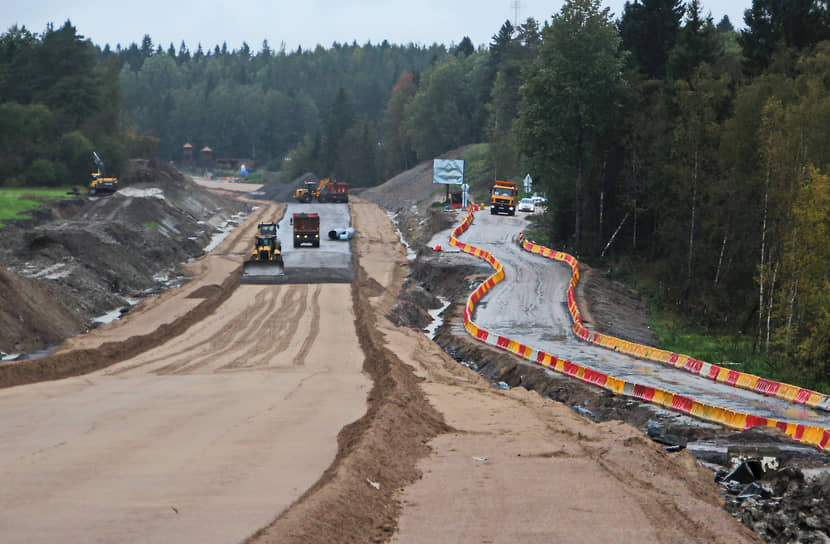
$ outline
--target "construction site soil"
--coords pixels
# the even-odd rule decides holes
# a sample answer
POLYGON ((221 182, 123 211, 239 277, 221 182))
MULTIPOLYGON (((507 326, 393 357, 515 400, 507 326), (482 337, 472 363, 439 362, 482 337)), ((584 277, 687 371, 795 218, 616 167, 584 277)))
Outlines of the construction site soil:
MULTIPOLYGON (((826 457, 772 432, 735 433, 627 399, 554 374, 471 339, 459 324, 467 294, 492 271, 485 265, 447 265, 426 246, 433 235, 456 223, 459 216, 431 205, 441 197, 431 184, 431 163, 424 163, 376 188, 364 190, 352 201, 356 279, 351 288, 356 333, 365 358, 363 368, 373 381, 365 415, 339 432, 336 458, 318 481, 249 540, 253 542, 434 542, 430 530, 440 531, 442 541, 495 542, 523 533, 523 541, 629 541, 750 542, 758 538, 728 520, 723 508, 768 542, 826 542, 830 540, 830 477, 810 471, 828 466, 826 457), (605 501, 624 513, 628 502, 639 505, 646 518, 619 519, 616 526, 596 526, 591 538, 567 532, 553 513, 568 502, 567 485, 587 486, 583 471, 596 471, 608 481, 571 514, 593 509, 592 501, 605 501), (727 468, 729 448, 736 444, 780 452, 781 470, 767 472, 759 482, 771 492, 739 500, 734 490, 714 483, 716 470, 727 468), (489 492, 517 501, 520 493, 548 516, 544 520, 521 518, 528 532, 501 533, 510 523, 505 512, 487 511, 489 492), (480 486, 494 475, 456 476, 460 459, 469 464, 470 441, 490 453, 480 463, 504 463, 498 490, 480 486), (392 218, 416 257, 408 261, 401 247, 391 253, 384 220, 371 202, 377 202, 392 218), (435 507, 457 514, 465 501, 475 502, 474 526, 459 516, 457 529, 440 525, 435 507), (534 487, 540 469, 550 475, 551 467, 576 479, 560 482, 562 490, 534 487), (650 434, 685 444, 706 443, 712 447, 673 452, 646 437, 650 434), (448 301, 433 343, 421 332, 448 301), (521 421, 530 413, 545 431, 521 421), (470 487, 470 495, 450 491, 470 487)), ((21 353, 42 349, 95 327, 93 318, 167 287, 161 278, 187 280, 187 269, 177 265, 201 254, 210 241, 252 208, 252 202, 205 190, 163 163, 136 161, 132 173, 121 181, 127 192, 99 198, 81 197, 44 207, 29 220, 16 221, 0 230, 0 352, 21 353)), ((188 295, 201 300, 182 317, 148 334, 80 349, 62 349, 44 358, 0 364, 0 387, 82 374, 126 359, 173 338, 215 311, 235 290, 239 271, 188 295)), ((654 344, 641 297, 626 287, 584 266, 577 299, 585 317, 598 330, 642 343, 654 344)), ((264 187, 260 193, 284 201, 293 187, 264 187)), ((598 516, 581 517, 581 531, 598 516)))
POLYGON ((87 331, 98 325, 94 318, 119 309, 126 311, 138 300, 187 279, 178 270, 180 264, 203 253, 215 235, 232 226, 249 207, 241 202, 205 191, 175 169, 159 161, 132 161, 130 172, 120 180, 121 190, 110 196, 79 196, 44 206, 30 214, 32 218, 11 221, 0 230, 0 351, 7 354, 29 353, 55 345, 67 337, 87 331))

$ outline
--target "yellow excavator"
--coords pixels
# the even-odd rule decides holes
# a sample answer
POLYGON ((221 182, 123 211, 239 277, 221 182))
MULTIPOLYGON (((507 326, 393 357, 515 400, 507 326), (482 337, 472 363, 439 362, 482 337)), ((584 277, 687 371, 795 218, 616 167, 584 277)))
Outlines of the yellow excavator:
POLYGON ((104 177, 104 163, 95 151, 93 151, 93 159, 97 168, 97 172, 92 173, 92 178, 90 185, 89 194, 93 196, 100 195, 108 195, 113 193, 118 190, 118 178, 110 177, 104 177))
POLYGON ((258 232, 255 236, 254 248, 249 259, 244 263, 242 281, 250 281, 258 283, 268 283, 268 279, 284 275, 284 265, 280 240, 277 236, 278 224, 273 223, 259 223, 258 232))
POLYGON ((323 191, 324 187, 330 182, 330 178, 324 178, 317 183, 311 180, 305 181, 303 187, 295 189, 294 198, 301 203, 308 203, 315 199, 319 199, 320 195, 323 191))

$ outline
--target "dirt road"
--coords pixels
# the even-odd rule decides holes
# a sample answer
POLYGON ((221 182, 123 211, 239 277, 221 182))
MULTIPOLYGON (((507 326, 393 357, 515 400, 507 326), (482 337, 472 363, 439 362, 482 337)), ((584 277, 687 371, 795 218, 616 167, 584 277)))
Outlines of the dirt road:
MULTIPOLYGON (((634 358, 580 341, 570 331, 572 323, 567 307, 566 292, 571 270, 566 265, 523 251, 514 240, 527 224, 523 216, 493 216, 485 212, 476 213, 474 224, 460 239, 465 242, 489 251, 497 257, 504 267, 507 280, 495 287, 477 306, 473 318, 476 323, 496 334, 506 336, 556 355, 632 382, 666 389, 705 402, 743 412, 788 421, 830 427, 830 413, 720 383, 657 363, 634 358)), ((440 233, 430 242, 446 244, 447 233, 440 233)), ((469 256, 455 253, 452 258, 474 259, 469 256)))
MULTIPOLYGON (((310 285, 240 286, 217 310, 181 334, 136 357, 82 377, 0 390, 0 462, 4 491, 0 497, 0 523, 4 542, 104 541, 165 542, 171 541, 238 542, 268 523, 314 483, 335 458, 339 429, 363 415, 370 382, 362 372, 364 358, 355 331, 349 285, 310 285)), ((247 253, 251 236, 237 235, 192 267, 203 272, 184 288, 160 297, 124 320, 68 343, 62 350, 88 348, 145 334, 180 318, 200 300, 200 294, 211 291, 242 262, 233 255, 247 253)), ((240 233, 252 232, 257 220, 275 211, 264 209, 240 228, 240 233)))
POLYGON ((149 349, 116 365, 76 378, 0 390, 0 475, 4 483, 0 517, 4 542, 103 541, 167 542, 172 541, 235 542, 256 531, 250 542, 309 543, 352 542, 531 542, 628 541, 749 542, 754 538, 725 512, 710 475, 686 452, 669 455, 633 428, 621 423, 594 424, 566 407, 524 390, 497 391, 471 370, 461 367, 420 331, 393 325, 387 318, 407 273, 407 258, 388 216, 378 207, 355 199, 352 205, 357 281, 353 284, 242 286, 232 291, 217 308, 177 334, 169 334, 201 297, 213 297, 246 254, 253 224, 277 211, 264 207, 211 255, 192 264, 193 281, 179 290, 168 292, 112 325, 66 345, 62 354, 101 350, 140 334, 149 349))

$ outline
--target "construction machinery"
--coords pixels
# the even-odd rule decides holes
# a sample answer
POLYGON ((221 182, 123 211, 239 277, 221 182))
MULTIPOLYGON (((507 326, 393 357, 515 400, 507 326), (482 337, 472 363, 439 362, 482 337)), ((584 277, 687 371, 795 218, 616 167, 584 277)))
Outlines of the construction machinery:
POLYGON ((320 187, 318 193, 318 201, 322 203, 324 202, 341 203, 348 203, 349 187, 347 183, 338 181, 330 181, 320 187))
POLYGON ((333 181, 329 178, 325 178, 317 182, 310 180, 304 182, 303 187, 297 188, 294 194, 294 198, 301 203, 309 203, 316 199, 321 203, 328 202, 348 202, 348 198, 349 186, 344 182, 339 182, 333 181))
POLYGON ((320 219, 318 213, 294 213, 291 221, 293 228, 293 239, 294 247, 297 248, 305 244, 310 244, 312 247, 319 248, 320 244, 320 219))
POLYGON ((304 181, 303 187, 298 188, 295 190, 294 197, 298 202, 305 203, 309 203, 314 199, 318 198, 320 189, 329 181, 327 178, 318 183, 311 180, 304 181))
POLYGON ((494 186, 491 190, 490 205, 490 214, 505 213, 511 216, 515 214, 518 203, 518 188, 515 182, 509 181, 495 180, 494 186))
POLYGON ((260 282, 268 278, 284 275, 284 265, 281 244, 277 235, 278 224, 274 223, 259 223, 258 232, 255 236, 255 242, 253 251, 249 259, 244 263, 243 272, 243 280, 253 278, 260 282))
POLYGON ((92 179, 90 183, 89 194, 93 196, 100 195, 108 195, 113 193, 118 190, 118 178, 112 177, 105 177, 104 170, 104 162, 94 150, 93 153, 93 159, 97 168, 97 172, 92 173, 92 179))

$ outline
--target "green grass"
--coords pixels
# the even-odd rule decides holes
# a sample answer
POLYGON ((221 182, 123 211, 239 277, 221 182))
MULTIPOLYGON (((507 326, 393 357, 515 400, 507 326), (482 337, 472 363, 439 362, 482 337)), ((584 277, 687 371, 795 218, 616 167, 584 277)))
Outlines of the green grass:
POLYGON ((159 223, 156 221, 151 221, 144 224, 147 227, 156 230, 158 230, 159 226, 159 223))
POLYGON ((493 171, 489 159, 489 145, 485 143, 472 145, 460 156, 465 161, 464 172, 465 181, 470 187, 469 191, 475 201, 481 203, 487 202, 489 198, 489 192, 493 184, 493 171))
POLYGON ((649 318, 650 326, 658 338, 657 346, 663 349, 690 356, 703 361, 730 369, 752 374, 766 378, 820 391, 828 390, 828 384, 815 382, 802 376, 795 372, 755 351, 755 339, 753 335, 741 334, 723 334, 690 322, 685 316, 662 308, 652 299, 649 306, 649 318))
POLYGON ((51 188, 47 189, 27 188, 16 188, 12 189, 4 188, 0 188, 0 228, 8 221, 15 219, 24 219, 30 217, 25 212, 38 208, 47 202, 63 199, 72 197, 66 194, 70 188, 51 188))

